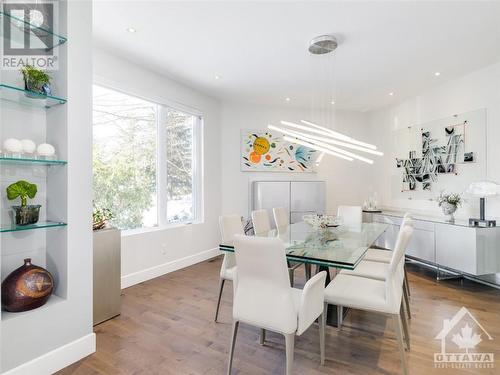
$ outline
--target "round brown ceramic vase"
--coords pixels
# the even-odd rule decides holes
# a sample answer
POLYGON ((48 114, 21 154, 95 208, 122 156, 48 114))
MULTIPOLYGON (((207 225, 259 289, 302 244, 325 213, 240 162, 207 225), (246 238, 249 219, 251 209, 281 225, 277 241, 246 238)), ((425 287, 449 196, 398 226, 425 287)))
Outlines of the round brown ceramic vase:
POLYGON ((2 295, 1 300, 3 309, 10 312, 19 312, 31 310, 39 307, 45 304, 53 291, 54 283, 52 275, 46 269, 31 264, 31 259, 28 258, 24 260, 24 265, 10 273, 1 285, 1 291, 2 295))

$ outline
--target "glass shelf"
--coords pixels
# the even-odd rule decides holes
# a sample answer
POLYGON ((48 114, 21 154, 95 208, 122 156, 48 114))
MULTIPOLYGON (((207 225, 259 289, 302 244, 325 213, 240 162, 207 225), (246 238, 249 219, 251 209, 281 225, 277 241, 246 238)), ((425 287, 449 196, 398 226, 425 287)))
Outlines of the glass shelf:
POLYGON ((0 163, 5 164, 23 164, 46 165, 66 165, 67 163, 66 161, 60 160, 50 160, 40 159, 22 158, 6 157, 0 156, 0 163))
MULTIPOLYGON (((2 11, 0 11, 0 21, 8 20, 14 26, 10 36, 11 40, 18 44, 23 45, 24 43, 25 29, 30 28, 30 35, 36 38, 44 45, 46 50, 50 50, 65 43, 68 39, 45 28, 36 26, 2 11)), ((0 26, 0 34, 3 38, 3 33, 5 29, 2 23, 0 26)))
POLYGON ((0 226, 0 232, 13 232, 30 230, 37 229, 48 228, 59 227, 63 227, 67 225, 66 223, 60 222, 44 221, 46 222, 38 222, 34 224, 20 226, 20 225, 11 224, 9 225, 4 225, 0 226))
POLYGON ((64 104, 68 101, 66 99, 53 96, 49 95, 46 95, 23 89, 23 88, 16 87, 5 84, 0 84, 0 99, 2 100, 16 103, 33 107, 50 108, 58 105, 64 104))

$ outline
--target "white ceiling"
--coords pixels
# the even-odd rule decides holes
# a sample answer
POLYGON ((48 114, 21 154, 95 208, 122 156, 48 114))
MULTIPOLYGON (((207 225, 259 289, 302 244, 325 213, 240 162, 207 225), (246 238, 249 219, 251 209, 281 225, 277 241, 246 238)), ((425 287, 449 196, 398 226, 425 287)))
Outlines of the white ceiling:
POLYGON ((500 60, 500 2, 471 1, 467 2, 432 1, 406 2, 239 2, 98 1, 95 5, 94 34, 96 44, 141 65, 220 98, 263 104, 310 107, 335 96, 336 108, 366 111, 393 103, 437 85, 500 60), (331 32, 341 40, 333 58, 311 56, 306 51, 311 37, 331 32), (127 27, 136 27, 137 33, 126 32, 127 27), (434 76, 435 71, 442 72, 439 77, 434 76))

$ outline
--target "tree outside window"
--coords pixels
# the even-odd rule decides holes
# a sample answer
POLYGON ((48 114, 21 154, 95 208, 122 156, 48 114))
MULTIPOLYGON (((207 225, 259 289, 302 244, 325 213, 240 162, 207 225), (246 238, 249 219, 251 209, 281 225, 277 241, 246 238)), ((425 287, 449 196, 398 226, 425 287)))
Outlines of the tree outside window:
POLYGON ((93 128, 94 136, 93 151, 94 203, 96 207, 110 209, 114 216, 110 224, 124 230, 162 225, 172 223, 189 222, 196 219, 196 183, 195 172, 196 130, 200 119, 195 116, 106 88, 94 85, 93 128))

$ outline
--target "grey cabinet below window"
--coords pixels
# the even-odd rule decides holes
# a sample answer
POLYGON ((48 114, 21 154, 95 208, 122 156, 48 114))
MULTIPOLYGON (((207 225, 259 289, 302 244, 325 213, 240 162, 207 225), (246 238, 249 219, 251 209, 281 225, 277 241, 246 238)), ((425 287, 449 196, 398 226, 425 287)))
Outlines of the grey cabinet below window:
POLYGON ((98 324, 120 314, 121 300, 121 234, 120 230, 113 228, 98 230, 93 232, 93 319, 94 325, 98 324))

